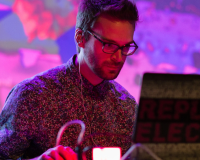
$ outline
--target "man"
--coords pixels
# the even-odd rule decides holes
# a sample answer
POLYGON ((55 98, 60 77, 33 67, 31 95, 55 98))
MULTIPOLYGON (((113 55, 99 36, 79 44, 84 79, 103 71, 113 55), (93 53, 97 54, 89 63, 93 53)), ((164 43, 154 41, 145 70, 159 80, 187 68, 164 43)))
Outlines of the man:
MULTIPOLYGON (((4 159, 9 158, 16 159, 20 157, 26 158, 45 159, 56 159, 56 157, 69 160, 77 157, 72 149, 76 147, 76 140, 80 131, 80 127, 76 125, 68 127, 63 136, 59 147, 55 147, 56 139, 57 134, 61 126, 70 121, 78 119, 83 121, 86 126, 85 138, 94 133, 102 133, 84 140, 83 146, 118 146, 122 148, 122 154, 131 146, 131 136, 133 128, 134 118, 136 103, 133 97, 121 86, 117 82, 113 81, 118 75, 126 59, 126 57, 133 54, 138 47, 133 40, 133 36, 138 18, 137 9, 133 2, 126 0, 113 0, 109 1, 89 0, 83 0, 80 5, 77 17, 75 40, 77 44, 78 54, 73 56, 67 63, 37 75, 20 83, 13 88, 8 97, 5 104, 0 117, 0 125, 1 129, 0 134, 0 159, 4 159)), ((92 159, 90 154, 87 158, 92 159)))

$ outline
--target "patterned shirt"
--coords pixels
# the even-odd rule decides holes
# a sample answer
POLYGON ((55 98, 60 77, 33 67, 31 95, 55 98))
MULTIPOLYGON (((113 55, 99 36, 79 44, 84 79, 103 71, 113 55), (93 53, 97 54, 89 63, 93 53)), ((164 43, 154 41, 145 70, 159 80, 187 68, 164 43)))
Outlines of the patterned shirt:
MULTIPOLYGON (((60 128, 67 122, 74 120, 82 120, 86 126, 85 139, 83 143, 83 147, 92 145, 105 146, 118 146, 122 148, 122 154, 126 152, 131 145, 131 136, 133 132, 133 126, 135 118, 135 113, 136 103, 134 99, 123 87, 113 80, 105 80, 101 83, 95 86, 82 76, 82 81, 80 77, 79 71, 74 64, 76 56, 75 54, 66 64, 61 65, 25 80, 15 86, 9 94, 0 116, 0 159, 8 159, 6 158, 16 159, 20 157, 27 158, 33 158, 40 155, 50 148, 55 147, 57 134, 60 128), (96 133, 96 136, 90 137, 89 135, 93 134, 96 133)), ((62 137, 60 144, 64 146, 69 146, 74 150, 81 127, 75 124, 69 126, 65 131, 62 137)))

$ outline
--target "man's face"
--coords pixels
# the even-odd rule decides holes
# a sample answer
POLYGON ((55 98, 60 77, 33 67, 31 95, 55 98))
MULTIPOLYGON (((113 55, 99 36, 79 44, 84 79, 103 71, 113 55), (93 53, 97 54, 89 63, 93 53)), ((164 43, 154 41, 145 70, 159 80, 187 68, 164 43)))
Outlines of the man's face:
MULTIPOLYGON (((102 49, 103 44, 93 36, 90 36, 89 40, 85 43, 84 52, 84 59, 87 65, 91 70, 94 74, 96 74, 99 78, 108 80, 115 79, 118 75, 126 59, 126 56, 122 55, 120 48, 117 52, 116 52, 112 54, 108 54, 103 52, 102 49)), ((134 31, 133 25, 131 24, 127 21, 123 21, 117 20, 107 16, 100 16, 95 23, 94 27, 92 29, 93 33, 104 42, 109 42, 120 45, 121 46, 133 41, 133 37, 134 31)))

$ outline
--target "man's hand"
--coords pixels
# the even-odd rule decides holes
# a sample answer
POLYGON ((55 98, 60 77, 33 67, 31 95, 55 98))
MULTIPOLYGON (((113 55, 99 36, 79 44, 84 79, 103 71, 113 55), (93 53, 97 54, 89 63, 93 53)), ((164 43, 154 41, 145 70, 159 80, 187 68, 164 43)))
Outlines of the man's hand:
POLYGON ((40 156, 39 155, 38 160, 77 160, 78 158, 77 159, 77 155, 70 147, 66 147, 59 145, 59 146, 52 148, 49 149, 40 156))

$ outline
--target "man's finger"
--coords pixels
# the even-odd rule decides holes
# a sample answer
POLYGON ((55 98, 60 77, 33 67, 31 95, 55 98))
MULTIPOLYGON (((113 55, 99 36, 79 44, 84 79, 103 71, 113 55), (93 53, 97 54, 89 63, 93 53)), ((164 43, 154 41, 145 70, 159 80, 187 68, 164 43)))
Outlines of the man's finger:
POLYGON ((50 156, 55 160, 64 160, 64 156, 63 158, 62 155, 59 154, 57 150, 53 150, 50 152, 50 156))
POLYGON ((77 156, 75 152, 69 147, 67 147, 59 146, 58 148, 58 152, 64 159, 69 160, 77 160, 77 156))
POLYGON ((53 158, 45 154, 43 154, 40 159, 41 160, 55 160, 53 158))

